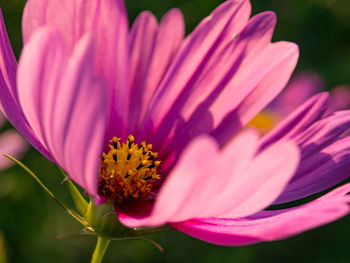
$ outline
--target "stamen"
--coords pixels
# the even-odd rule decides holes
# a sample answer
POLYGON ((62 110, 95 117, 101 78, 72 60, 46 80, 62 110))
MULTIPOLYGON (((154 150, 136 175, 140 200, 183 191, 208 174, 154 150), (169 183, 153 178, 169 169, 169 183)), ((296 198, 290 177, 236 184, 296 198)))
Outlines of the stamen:
POLYGON ((151 169, 155 167, 155 164, 151 164, 151 165, 147 167, 147 168, 151 169))
POLYGON ((115 137, 110 141, 114 143, 113 144, 114 149, 118 149, 120 146, 119 140, 121 140, 119 138, 115 137))
MULTIPOLYGON (((127 159, 128 160, 130 160, 132 154, 132 150, 131 148, 128 152, 127 159)), ((130 145, 129 148, 131 147, 130 145)))
POLYGON ((148 162, 144 160, 143 160, 136 169, 138 170, 142 168, 143 166, 144 168, 144 165, 148 162))
POLYGON ((252 127, 258 130, 261 134, 265 134, 271 130, 279 123, 280 119, 280 117, 275 113, 271 111, 266 110, 260 113, 252 119, 248 125, 250 127, 252 127))
POLYGON ((144 199, 148 197, 152 189, 153 182, 159 179, 161 177, 157 173, 157 169, 161 162, 156 160, 158 153, 151 152, 153 145, 143 142, 139 145, 134 143, 135 139, 131 134, 128 138, 126 143, 120 144, 120 138, 114 137, 110 142, 112 143, 109 146, 110 149, 108 153, 103 153, 103 158, 101 163, 99 181, 99 191, 100 195, 104 196, 113 201, 119 203, 126 199, 144 199))

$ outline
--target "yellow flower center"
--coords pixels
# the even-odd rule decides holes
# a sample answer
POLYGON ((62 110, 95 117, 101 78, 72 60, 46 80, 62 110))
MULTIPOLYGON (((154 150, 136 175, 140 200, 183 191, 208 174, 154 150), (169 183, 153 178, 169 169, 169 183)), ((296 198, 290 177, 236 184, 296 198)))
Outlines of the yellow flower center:
POLYGON ((257 129, 261 134, 265 134, 271 130, 277 125, 280 120, 280 117, 276 114, 272 112, 268 111, 263 111, 257 115, 249 122, 248 127, 251 127, 257 129))
POLYGON ((143 142, 139 145, 134 143, 134 138, 131 134, 125 143, 120 143, 120 138, 114 137, 110 142, 109 149, 110 147, 109 153, 103 153, 103 159, 101 163, 99 179, 99 194, 115 202, 121 203, 123 200, 130 199, 138 199, 142 200, 147 198, 151 192, 153 183, 154 181, 159 179, 161 177, 157 173, 157 169, 161 162, 155 159, 158 157, 158 153, 152 151, 152 145, 143 142))

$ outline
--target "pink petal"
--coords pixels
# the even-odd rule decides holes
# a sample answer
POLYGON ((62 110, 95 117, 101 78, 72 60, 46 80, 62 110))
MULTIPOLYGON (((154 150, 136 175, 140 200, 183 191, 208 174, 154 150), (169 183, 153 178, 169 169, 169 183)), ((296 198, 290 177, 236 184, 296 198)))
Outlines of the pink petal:
POLYGON ((132 227, 134 226, 143 225, 139 223, 142 221, 148 220, 148 219, 152 212, 152 210, 154 206, 154 201, 152 200, 141 201, 133 201, 122 206, 115 205, 115 212, 120 222, 126 226, 132 227))
POLYGON ((7 87, 8 91, 15 102, 18 102, 18 98, 16 90, 16 78, 17 62, 12 50, 11 46, 6 30, 1 10, 0 11, 0 55, 1 53, 0 60, 0 70, 2 77, 3 85, 7 87))
POLYGON ((294 201, 327 189, 335 185, 345 179, 347 175, 346 171, 350 164, 346 157, 349 152, 349 144, 347 139, 338 139, 350 126, 350 111, 336 112, 323 118, 321 117, 327 109, 329 98, 328 93, 320 93, 311 98, 293 112, 280 124, 271 132, 266 135, 261 141, 260 146, 261 150, 279 140, 292 140, 300 146, 301 160, 298 170, 286 188, 281 195, 274 203, 281 203, 294 201))
POLYGON ((221 203, 215 202, 223 199, 219 196, 229 187, 231 194, 235 191, 234 182, 240 179, 240 175, 246 168, 255 151, 257 140, 257 134, 250 132, 239 137, 227 146, 221 154, 218 148, 217 143, 209 137, 200 137, 190 144, 182 154, 178 163, 166 180, 162 186, 156 201, 154 209, 152 213, 154 224, 161 224, 162 222, 177 222, 192 218, 208 217, 213 214, 213 210, 222 210, 228 207, 227 200, 221 203), (239 151, 243 155, 238 155, 239 151), (210 205, 210 200, 213 200, 210 205))
POLYGON ((151 104, 149 113, 146 117, 145 121, 147 125, 145 126, 144 131, 145 135, 149 129, 149 125, 159 126, 170 109, 177 112, 183 103, 183 101, 177 106, 178 95, 185 96, 184 91, 188 94, 191 87, 198 78, 208 62, 217 56, 227 45, 227 43, 232 41, 232 37, 238 33, 246 23, 250 12, 250 6, 249 1, 242 0, 240 1, 227 1, 220 6, 208 17, 202 21, 195 30, 186 40, 178 54, 174 60, 163 80, 151 104))
POLYGON ((172 223, 171 226, 187 234, 208 242, 220 245, 245 245, 265 241, 271 241, 286 238, 336 220, 349 213, 349 205, 350 199, 348 194, 350 190, 350 183, 336 189, 322 197, 307 204, 293 208, 273 211, 262 211, 248 218, 236 219, 220 219, 212 218, 208 219, 192 220, 181 223, 172 223))
MULTIPOLYGON (((254 64, 257 56, 264 47, 268 45, 272 35, 272 31, 275 24, 275 16, 271 13, 265 13, 251 19, 241 32, 228 32, 224 31, 222 34, 226 33, 230 36, 239 33, 235 39, 230 38, 231 42, 227 42, 226 38, 222 36, 217 42, 219 42, 218 46, 211 50, 202 64, 200 70, 182 92, 176 102, 176 104, 167 115, 160 126, 155 138, 175 137, 167 148, 161 154, 167 155, 177 148, 188 142, 188 134, 207 133, 212 129, 214 116, 210 109, 211 105, 216 103, 218 96, 228 90, 233 91, 230 95, 232 99, 228 108, 223 107, 229 111, 234 109, 236 100, 236 106, 244 97, 242 90, 247 93, 249 89, 242 89, 237 86, 228 85, 231 80, 236 76, 237 72, 244 64, 249 65, 254 64), (174 124, 174 119, 180 119, 185 124, 180 124, 176 131, 172 129, 173 135, 169 132, 174 124), (197 133, 192 130, 198 131, 199 123, 205 123, 202 130, 197 133), (181 117, 177 116, 181 110, 181 117), (250 40, 255 39, 255 41, 250 40)), ((241 11, 243 16, 246 11, 243 6, 237 11, 241 11)), ((246 71, 242 70, 243 75, 250 71, 249 67, 246 71)), ((164 145, 164 139, 160 142, 164 145)), ((257 72, 252 72, 253 76, 257 72)), ((152 143, 157 145, 157 141, 152 143)), ((259 64, 260 69, 263 66, 259 64)), ((234 27, 233 30, 238 30, 234 27)))
POLYGON ((295 44, 286 42, 278 42, 271 45, 261 52, 260 59, 256 59, 256 64, 251 65, 252 69, 246 69, 249 75, 237 72, 237 79, 235 79, 237 86, 233 83, 229 83, 228 86, 238 87, 245 86, 244 90, 250 91, 236 108, 232 108, 231 113, 227 110, 235 104, 230 98, 240 95, 234 95, 234 89, 227 89, 227 91, 221 93, 219 97, 211 108, 214 118, 214 125, 218 125, 213 134, 221 144, 231 137, 234 132, 239 128, 244 126, 272 100, 284 87, 288 81, 296 65, 298 57, 298 48, 295 44), (228 122, 233 122, 229 125, 227 125, 228 122), (256 69, 254 65, 259 65, 256 69))
POLYGON ((275 128, 270 132, 265 135, 260 142, 260 148, 261 150, 279 140, 284 139, 290 139, 299 134, 316 121, 320 119, 326 111, 328 106, 329 101, 329 97, 328 93, 319 93, 311 98, 294 111, 288 116, 275 128))
MULTIPOLYGON (((177 212, 181 210, 183 206, 191 196, 192 191, 204 186, 207 182, 211 182, 217 164, 218 156, 217 158, 218 146, 214 140, 209 137, 199 137, 192 142, 187 148, 182 155, 183 158, 179 161, 177 168, 173 169, 171 176, 170 174, 161 189, 156 201, 155 206, 150 216, 139 220, 131 227, 142 226, 150 226, 161 225, 167 222, 170 218, 175 216, 177 212)), ((128 217, 128 215, 123 215, 118 217, 122 223, 130 227, 128 217)))
POLYGON ((137 203, 117 210, 118 217, 121 222, 126 225, 132 227, 145 224, 161 224, 167 222, 170 218, 174 219, 192 214, 196 216, 202 213, 211 213, 217 211, 219 205, 219 211, 227 206, 226 197, 228 194, 232 194, 232 187, 240 173, 246 169, 255 152, 258 139, 256 133, 252 131, 247 131, 240 136, 227 146, 227 150, 224 155, 219 153, 217 144, 212 138, 205 136, 196 138, 187 148, 183 153, 178 165, 167 178, 156 200, 156 206, 152 212, 153 203, 137 203))
POLYGON ((50 150, 56 161, 68 174, 74 181, 86 189, 89 194, 97 196, 97 173, 103 143, 108 112, 108 103, 104 87, 96 78, 93 73, 93 62, 94 50, 91 39, 86 35, 76 46, 70 58, 58 33, 44 27, 36 32, 23 50, 18 71, 18 91, 21 105, 29 123, 44 145, 50 150))
POLYGON ((118 134, 120 137, 125 131, 126 122, 128 115, 129 99, 128 84, 128 64, 129 58, 128 35, 128 20, 123 0, 85 1, 87 0, 29 0, 25 7, 22 24, 24 42, 27 43, 34 31, 41 26, 46 25, 56 28, 59 32, 69 50, 73 49, 75 45, 86 33, 90 33, 96 36, 96 47, 94 65, 94 69, 96 73, 104 78, 109 89, 108 96, 111 102, 111 118, 108 132, 110 136, 118 134))
MULTIPOLYGON (((240 187, 237 185, 243 181, 241 176, 247 172, 253 161, 257 148, 259 137, 255 130, 248 130, 241 133, 225 146, 217 156, 215 171, 212 175, 212 183, 208 183, 208 187, 197 187, 193 190, 198 190, 198 193, 192 193, 192 196, 197 197, 192 200, 193 204, 186 203, 186 207, 190 210, 195 208, 197 216, 206 217, 220 214, 225 212, 233 206, 233 203, 226 201, 232 199, 232 196, 236 190, 234 190, 240 187), (205 193, 204 190, 208 190, 205 193)), ((185 217, 187 212, 192 212, 181 208, 181 212, 185 217)), ((176 215, 177 221, 180 215, 176 215)))
POLYGON ((322 149, 302 160, 299 168, 293 179, 285 189, 275 203, 284 203, 300 199, 325 190, 330 188, 346 179, 349 175, 350 165, 350 159, 348 158, 350 153, 350 137, 345 137, 322 149))
POLYGON ((134 134, 138 124, 143 118, 153 95, 158 88, 161 80, 173 59, 179 48, 184 36, 184 21, 181 12, 177 9, 172 9, 163 18, 159 26, 158 25, 155 17, 150 12, 144 12, 140 14, 133 25, 131 32, 131 87, 132 105, 130 105, 130 110, 129 125, 130 133, 134 134))
POLYGON ((138 124, 139 116, 142 106, 142 99, 144 84, 148 76, 149 65, 151 61, 158 29, 158 23, 153 14, 148 11, 143 11, 136 19, 132 27, 130 35, 130 82, 131 86, 130 91, 133 98, 130 106, 129 119, 128 125, 131 133, 134 134, 134 130, 138 124))
POLYGON ((350 86, 346 85, 342 85, 336 87, 331 90, 331 98, 330 107, 329 111, 336 111, 350 109, 350 86))
MULTIPOLYGON (((51 31, 45 30, 38 31, 35 38, 24 47, 19 64, 18 75, 18 91, 22 109, 31 127, 43 145, 47 148, 49 147, 45 132, 47 128, 44 126, 44 122, 48 122, 52 110, 51 107, 54 107, 51 102, 54 96, 53 87, 58 86, 64 75, 64 71, 68 62, 68 55, 59 37, 51 31), (50 104, 49 108, 44 104, 50 104)), ((51 149, 48 149, 53 155, 55 154, 51 149)))
POLYGON ((284 189, 294 174, 299 164, 299 150, 293 142, 289 141, 290 142, 276 143, 257 156, 255 160, 250 164, 250 168, 246 174, 241 174, 241 184, 236 183, 234 191, 230 198, 231 206, 232 208, 225 212, 220 214, 219 218, 231 218, 247 216, 267 207, 277 198, 284 189))
POLYGON ((258 156, 256 160, 252 160, 257 144, 257 134, 251 131, 242 134, 235 139, 221 151, 218 151, 217 144, 209 137, 199 137, 186 148, 177 164, 162 186, 155 202, 153 210, 149 217, 141 218, 136 216, 118 213, 122 223, 130 227, 145 226, 154 226, 163 224, 167 222, 178 222, 194 218, 202 218, 232 214, 236 216, 243 216, 254 213, 267 206, 278 196, 293 174, 297 166, 299 157, 297 149, 293 143, 289 142, 278 144, 258 156))
POLYGON ((275 17, 273 13, 268 12, 260 14, 253 18, 249 22, 227 49, 223 50, 222 56, 217 55, 209 62, 210 67, 205 69, 202 76, 197 83, 193 83, 188 88, 188 92, 183 92, 177 102, 175 109, 186 103, 181 110, 182 116, 177 116, 176 110, 168 114, 162 123, 153 142, 156 146, 158 142, 164 144, 164 138, 161 142, 156 138, 174 137, 167 148, 160 152, 166 157, 188 142, 188 134, 196 133, 198 129, 198 123, 202 123, 204 118, 206 124, 200 132, 207 133, 214 129, 212 135, 222 144, 228 140, 246 122, 266 105, 283 87, 294 67, 298 52, 296 46, 290 43, 270 43, 272 33, 275 23, 275 17), (170 130, 174 124, 174 119, 178 120, 179 126, 170 130))
POLYGON ((341 135, 350 128, 350 110, 344 111, 335 112, 315 122, 311 125, 302 130, 301 130, 292 137, 297 143, 300 147, 302 152, 302 157, 303 159, 307 158, 311 155, 319 152, 326 147, 339 140, 341 135))
POLYGON ((7 130, 9 131, 5 131, 0 134, 0 170, 2 170, 14 165, 14 162, 3 156, 1 155, 3 154, 7 154, 17 159, 21 159, 23 156, 28 147, 27 143, 25 141, 18 133, 13 130, 7 130))
POLYGON ((268 108, 275 111, 282 116, 286 116, 293 111, 311 97, 315 94, 324 90, 323 84, 321 80, 317 74, 312 72, 304 72, 298 74, 294 76, 283 91, 274 101, 268 108))
POLYGON ((12 51, 10 43, 7 35, 6 30, 2 16, 0 11, 0 92, 1 96, 0 97, 1 109, 3 113, 17 130, 36 148, 45 156, 50 159, 53 159, 45 147, 41 144, 36 136, 28 124, 19 105, 16 84, 16 79, 17 63, 14 55, 12 51))
POLYGON ((0 127, 2 127, 5 123, 7 120, 5 116, 4 116, 2 112, 0 112, 0 127))

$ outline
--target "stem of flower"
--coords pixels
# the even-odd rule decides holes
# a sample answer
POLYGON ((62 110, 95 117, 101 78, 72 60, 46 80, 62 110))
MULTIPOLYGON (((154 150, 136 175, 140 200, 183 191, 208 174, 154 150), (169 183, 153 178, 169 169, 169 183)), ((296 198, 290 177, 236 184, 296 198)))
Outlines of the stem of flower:
POLYGON ((92 257, 91 263, 101 263, 108 246, 111 240, 100 237, 98 237, 98 240, 94 251, 92 257))

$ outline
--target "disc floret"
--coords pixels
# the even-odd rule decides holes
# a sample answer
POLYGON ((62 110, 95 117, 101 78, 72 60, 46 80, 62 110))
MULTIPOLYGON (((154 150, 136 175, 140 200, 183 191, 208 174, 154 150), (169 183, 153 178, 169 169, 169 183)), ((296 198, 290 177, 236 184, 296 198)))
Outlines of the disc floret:
POLYGON ((131 134, 125 143, 121 143, 121 138, 113 137, 110 141, 109 147, 110 149, 108 153, 103 153, 103 159, 101 163, 99 179, 99 194, 111 200, 111 201, 120 203, 127 199, 136 199, 143 200, 149 197, 154 181, 160 179, 160 175, 156 173, 161 162, 157 160, 158 153, 152 151, 152 145, 145 142, 143 142, 139 145, 134 143, 135 139, 131 134))

